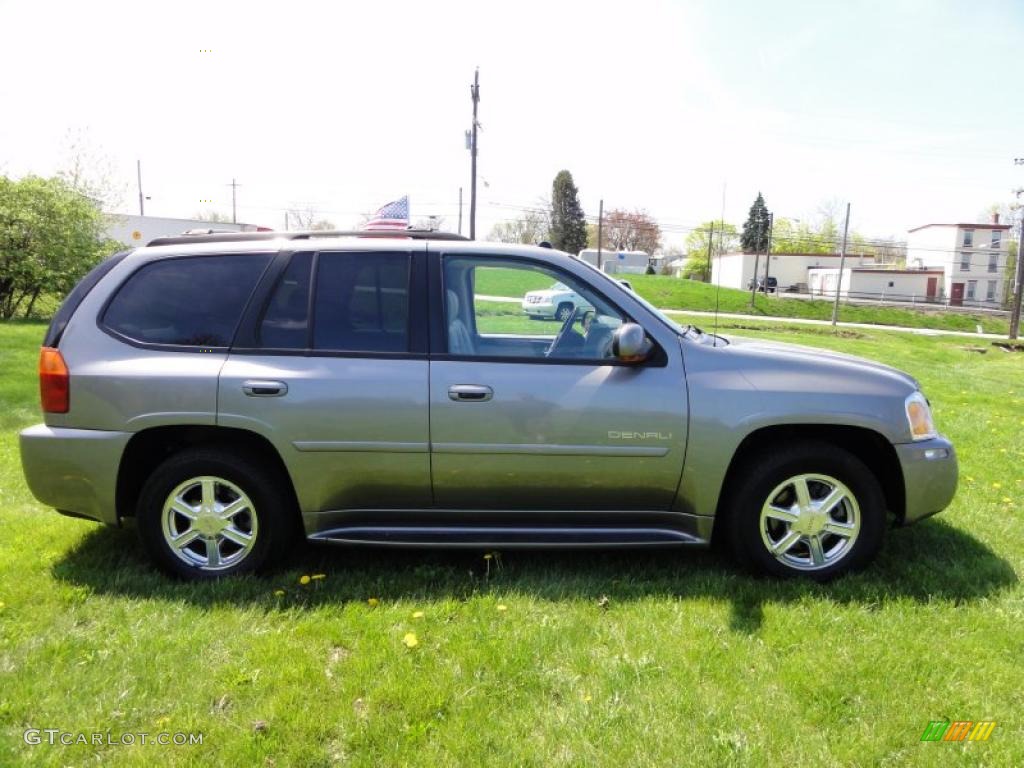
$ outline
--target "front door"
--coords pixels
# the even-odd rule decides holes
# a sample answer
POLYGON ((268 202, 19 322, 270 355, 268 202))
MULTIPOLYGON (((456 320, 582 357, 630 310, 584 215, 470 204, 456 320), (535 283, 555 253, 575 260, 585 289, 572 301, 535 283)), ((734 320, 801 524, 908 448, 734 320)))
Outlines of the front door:
POLYGON ((361 252, 295 253, 277 282, 263 310, 256 308, 254 328, 247 342, 232 350, 219 379, 218 424, 262 433, 275 446, 290 470, 309 534, 344 522, 348 510, 428 507, 431 503, 429 466, 428 367, 425 350, 415 351, 409 283, 413 253, 383 250, 374 242, 361 252))
POLYGON ((686 442, 686 392, 679 345, 659 348, 650 364, 628 365, 612 357, 611 336, 627 316, 585 281, 539 262, 508 257, 444 255, 440 272, 447 353, 432 354, 430 377, 432 471, 435 505, 445 509, 600 510, 665 510, 671 507, 679 481, 686 442), (573 312, 564 320, 531 318, 522 306, 527 292, 550 292, 553 305, 574 293, 573 312))
POLYGON ((928 300, 932 300, 936 297, 937 291, 937 277, 929 277, 927 280, 926 292, 926 296, 928 300))
POLYGON ((961 306, 963 302, 964 294, 964 284, 955 282, 951 286, 950 305, 961 306))

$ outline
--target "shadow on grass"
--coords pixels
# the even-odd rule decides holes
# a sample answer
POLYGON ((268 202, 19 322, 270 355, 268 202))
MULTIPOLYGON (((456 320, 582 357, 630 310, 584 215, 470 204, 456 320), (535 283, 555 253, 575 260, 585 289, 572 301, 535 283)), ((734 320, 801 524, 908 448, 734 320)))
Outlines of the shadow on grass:
POLYGON ((175 581, 156 572, 145 559, 133 531, 104 528, 94 530, 52 567, 55 578, 105 594, 148 599, 189 602, 200 606, 231 605, 276 609, 281 604, 272 594, 277 588, 288 590, 288 608, 306 609, 368 599, 467 599, 480 593, 525 594, 548 600, 598 600, 605 597, 616 603, 653 597, 680 599, 711 598, 732 604, 731 629, 744 633, 756 632, 762 624, 764 605, 809 599, 876 606, 895 600, 968 602, 992 595, 1017 583, 1018 578, 1011 565, 979 540, 939 520, 930 520, 910 528, 892 531, 878 560, 863 571, 824 585, 797 579, 771 580, 749 576, 724 556, 710 550, 528 551, 506 551, 486 560, 479 551, 378 549, 315 545, 302 545, 280 569, 268 575, 197 584, 175 581), (300 574, 326 573, 327 578, 309 587, 298 587, 300 574))

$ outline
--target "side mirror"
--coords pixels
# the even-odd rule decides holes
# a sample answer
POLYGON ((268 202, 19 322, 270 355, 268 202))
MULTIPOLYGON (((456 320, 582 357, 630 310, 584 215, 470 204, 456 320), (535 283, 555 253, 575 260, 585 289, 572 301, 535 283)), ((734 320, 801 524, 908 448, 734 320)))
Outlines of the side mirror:
POLYGON ((612 340, 612 353, 619 360, 625 362, 642 362, 650 353, 652 344, 641 326, 635 323, 626 322, 615 330, 612 340))

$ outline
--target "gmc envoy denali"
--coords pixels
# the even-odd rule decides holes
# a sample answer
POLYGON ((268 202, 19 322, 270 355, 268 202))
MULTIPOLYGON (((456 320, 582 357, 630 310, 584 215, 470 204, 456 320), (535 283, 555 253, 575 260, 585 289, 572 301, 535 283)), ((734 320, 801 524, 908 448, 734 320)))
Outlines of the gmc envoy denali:
POLYGON ((954 447, 934 428, 928 402, 913 377, 883 365, 822 350, 718 336, 678 325, 633 292, 579 259, 551 249, 475 242, 438 232, 209 234, 166 238, 104 260, 69 294, 46 333, 38 368, 45 422, 20 433, 23 469, 35 498, 65 514, 117 525, 131 517, 152 560, 170 574, 200 579, 265 569, 283 555, 298 534, 317 541, 395 546, 546 547, 728 545, 741 563, 774 575, 801 574, 821 581, 863 565, 877 553, 887 524, 908 524, 946 508, 957 487, 954 447), (521 306, 525 293, 564 284, 582 300, 557 321, 532 322, 521 306))

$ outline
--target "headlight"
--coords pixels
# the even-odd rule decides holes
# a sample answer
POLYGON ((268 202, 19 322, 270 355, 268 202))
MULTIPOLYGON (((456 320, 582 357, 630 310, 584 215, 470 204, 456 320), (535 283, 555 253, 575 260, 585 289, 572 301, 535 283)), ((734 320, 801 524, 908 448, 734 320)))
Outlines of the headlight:
POLYGON ((914 440, 923 440, 933 438, 937 436, 929 405, 923 394, 919 391, 915 391, 905 400, 905 409, 911 434, 914 440))

